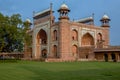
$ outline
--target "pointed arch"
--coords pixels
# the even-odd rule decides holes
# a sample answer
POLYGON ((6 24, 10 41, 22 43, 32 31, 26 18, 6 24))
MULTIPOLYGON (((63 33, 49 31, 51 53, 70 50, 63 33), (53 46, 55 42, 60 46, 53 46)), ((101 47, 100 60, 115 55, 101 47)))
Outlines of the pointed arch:
POLYGON ((72 48, 72 52, 73 56, 76 56, 78 53, 78 49, 77 45, 73 45, 72 48))
POLYGON ((104 39, 103 41, 102 36, 102 35, 103 34, 99 33, 97 35, 97 48, 102 48, 103 46, 104 39))
POLYGON ((53 50, 52 53, 53 51, 53 56, 56 57, 57 57, 57 45, 55 45, 53 46, 53 50))
POLYGON ((72 29, 72 40, 78 41, 78 31, 74 29, 73 31, 72 29))
POLYGON ((90 46, 94 45, 94 40, 93 36, 89 33, 87 33, 83 35, 81 43, 82 46, 90 46))
MULTIPOLYGON (((36 39, 36 58, 44 57, 43 56, 43 52, 45 52, 45 50, 43 51, 41 50, 41 46, 44 45, 48 44, 47 43, 47 32, 46 34, 45 30, 41 29, 37 34, 36 39)), ((44 54, 47 55, 47 54, 48 53, 44 54)))
POLYGON ((41 57, 43 58, 47 58, 47 50, 45 49, 44 48, 41 52, 41 57))
POLYGON ((97 39, 98 41, 102 41, 102 34, 100 33, 97 34, 97 39))
POLYGON ((37 37, 37 43, 42 44, 47 44, 47 32, 46 34, 45 30, 42 29, 38 32, 37 37))
POLYGON ((54 30, 53 33, 53 40, 55 40, 56 42, 57 38, 57 30, 54 30))

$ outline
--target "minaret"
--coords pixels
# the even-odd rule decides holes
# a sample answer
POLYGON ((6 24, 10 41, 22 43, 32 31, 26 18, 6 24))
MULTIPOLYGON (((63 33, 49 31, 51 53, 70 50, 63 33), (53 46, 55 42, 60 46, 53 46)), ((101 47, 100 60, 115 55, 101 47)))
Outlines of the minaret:
POLYGON ((62 4, 59 10, 58 11, 60 15, 59 20, 64 19, 70 20, 69 19, 68 14, 70 11, 67 5, 66 4, 62 4))
POLYGON ((68 14, 70 11, 67 5, 66 4, 62 4, 59 10, 58 11, 60 15, 59 18, 59 28, 58 26, 59 34, 58 44, 59 50, 60 58, 65 59, 71 58, 70 57, 70 47, 69 49, 70 45, 70 38, 71 40, 70 35, 70 23, 69 19, 68 14))
POLYGON ((101 27, 111 27, 109 25, 109 21, 111 21, 109 17, 105 14, 100 21, 101 21, 102 24, 101 27))
POLYGON ((54 22, 54 18, 55 19, 53 15, 54 12, 52 8, 53 4, 51 2, 50 5, 50 25, 51 27, 54 22))
POLYGON ((101 26, 103 29, 103 37, 104 35, 103 39, 104 37, 103 41, 104 39, 103 47, 108 47, 110 45, 109 40, 109 27, 110 29, 109 21, 111 21, 111 19, 105 14, 104 14, 101 20, 100 20, 102 24, 101 26))

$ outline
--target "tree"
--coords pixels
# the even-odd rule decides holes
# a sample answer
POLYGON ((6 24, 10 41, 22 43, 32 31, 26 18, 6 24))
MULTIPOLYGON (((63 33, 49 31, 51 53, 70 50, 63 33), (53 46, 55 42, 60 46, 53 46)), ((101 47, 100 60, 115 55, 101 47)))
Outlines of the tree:
POLYGON ((29 20, 25 20, 27 21, 23 22, 23 27, 24 27, 23 31, 24 35, 24 44, 25 42, 27 46, 30 46, 32 41, 31 35, 29 34, 30 28, 30 27, 32 24, 29 20))
POLYGON ((0 13, 0 52, 8 52, 19 51, 23 51, 23 49, 25 41, 28 42, 25 40, 29 38, 27 38, 28 35, 26 33, 28 26, 28 24, 22 21, 20 14, 13 14, 13 15, 9 17, 10 16, 4 16, 4 15, 0 13))

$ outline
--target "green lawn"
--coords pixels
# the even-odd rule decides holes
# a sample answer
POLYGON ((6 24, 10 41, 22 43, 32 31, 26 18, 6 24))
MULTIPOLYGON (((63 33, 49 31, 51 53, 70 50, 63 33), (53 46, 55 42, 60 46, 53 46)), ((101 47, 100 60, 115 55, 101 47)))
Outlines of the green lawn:
POLYGON ((5 63, 1 62, 0 65, 0 80, 120 80, 120 63, 108 62, 69 62, 53 63, 36 62, 32 61, 17 61, 19 62, 15 62, 9 63, 11 62, 5 63))

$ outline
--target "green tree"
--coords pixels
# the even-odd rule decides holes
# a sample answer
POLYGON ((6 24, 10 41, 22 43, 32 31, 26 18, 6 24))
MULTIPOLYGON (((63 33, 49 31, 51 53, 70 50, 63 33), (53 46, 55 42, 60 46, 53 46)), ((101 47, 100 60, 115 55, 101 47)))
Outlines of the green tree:
POLYGON ((21 18, 20 14, 13 14, 13 15, 9 17, 10 16, 4 16, 4 15, 0 13, 0 52, 9 52, 18 51, 22 51, 24 46, 23 44, 26 42, 30 42, 29 41, 28 39, 30 39, 28 34, 26 33, 28 29, 30 26, 31 25, 27 22, 23 22, 21 18), (28 41, 26 41, 27 39, 28 41))
POLYGON ((32 25, 30 21, 29 20, 25 20, 27 21, 23 22, 23 27, 24 27, 23 31, 24 37, 24 42, 27 46, 31 46, 32 38, 29 31, 30 31, 30 26, 32 25))

